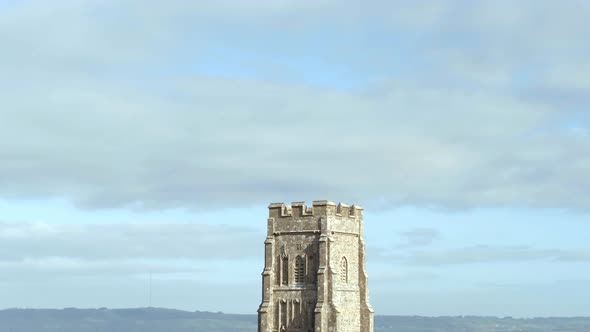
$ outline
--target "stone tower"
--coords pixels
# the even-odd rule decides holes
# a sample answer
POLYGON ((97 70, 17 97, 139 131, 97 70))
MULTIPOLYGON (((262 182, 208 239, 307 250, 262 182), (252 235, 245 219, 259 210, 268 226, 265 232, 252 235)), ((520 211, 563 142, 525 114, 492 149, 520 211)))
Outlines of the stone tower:
POLYGON ((367 275, 365 271, 365 247, 363 237, 363 209, 357 205, 336 204, 330 201, 313 201, 313 207, 307 207, 304 202, 294 202, 290 206, 282 203, 270 203, 267 236, 265 243, 265 266, 262 275, 262 302, 258 311, 258 332, 373 332, 373 311, 368 300, 367 275))

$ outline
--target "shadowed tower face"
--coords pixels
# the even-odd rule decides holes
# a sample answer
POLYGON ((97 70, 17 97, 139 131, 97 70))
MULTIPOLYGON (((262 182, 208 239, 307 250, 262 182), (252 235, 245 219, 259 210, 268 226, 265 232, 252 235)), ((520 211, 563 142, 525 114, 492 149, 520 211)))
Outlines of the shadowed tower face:
POLYGON ((263 272, 262 293, 262 303, 259 309, 258 332, 373 332, 373 311, 368 300, 367 277, 365 270, 365 247, 362 235, 363 229, 362 208, 354 205, 338 204, 328 201, 314 201, 312 207, 308 207, 302 202, 294 202, 290 206, 282 203, 273 203, 269 207, 268 229, 265 244, 265 267, 263 272))

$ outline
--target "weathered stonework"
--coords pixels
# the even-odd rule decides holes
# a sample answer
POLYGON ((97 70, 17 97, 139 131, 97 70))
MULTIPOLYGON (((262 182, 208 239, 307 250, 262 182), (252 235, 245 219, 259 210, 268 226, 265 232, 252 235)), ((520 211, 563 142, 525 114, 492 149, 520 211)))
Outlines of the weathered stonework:
POLYGON ((368 299, 367 275, 365 271, 365 247, 363 237, 363 208, 354 205, 338 204, 328 201, 313 201, 313 207, 306 207, 305 202, 294 202, 290 206, 282 203, 270 203, 267 236, 265 243, 265 266, 262 276, 262 302, 258 311, 258 332, 373 332, 373 312, 368 299))

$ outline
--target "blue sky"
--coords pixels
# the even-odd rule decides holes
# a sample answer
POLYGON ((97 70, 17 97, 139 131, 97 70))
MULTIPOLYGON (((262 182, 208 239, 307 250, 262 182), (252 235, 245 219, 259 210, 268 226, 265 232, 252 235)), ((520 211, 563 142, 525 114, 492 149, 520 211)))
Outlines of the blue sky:
POLYGON ((258 304, 267 203, 325 199, 364 205, 371 297, 375 310, 381 314, 555 316, 586 315, 590 296, 590 227, 587 223, 590 200, 590 112, 590 52, 587 22, 590 6, 584 1, 313 1, 218 1, 214 3, 66 0, 49 3, 42 1, 0 1, 0 267, 0 307, 126 307, 147 305, 147 282, 150 271, 154 281, 153 305, 186 309, 254 313, 258 304), (211 248, 225 242, 222 251, 211 248))

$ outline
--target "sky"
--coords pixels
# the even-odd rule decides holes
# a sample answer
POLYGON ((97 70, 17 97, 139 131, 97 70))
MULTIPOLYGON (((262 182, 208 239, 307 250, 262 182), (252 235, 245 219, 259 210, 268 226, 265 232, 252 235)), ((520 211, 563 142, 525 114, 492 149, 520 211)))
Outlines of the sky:
POLYGON ((0 0, 0 308, 125 307, 149 306, 254 314, 259 306, 267 207, 270 202, 329 200, 364 206, 370 298, 377 314, 412 315, 587 316, 590 303, 590 51, 589 2, 580 0, 492 0, 348 1, 222 0, 212 2, 112 0, 0 0))

